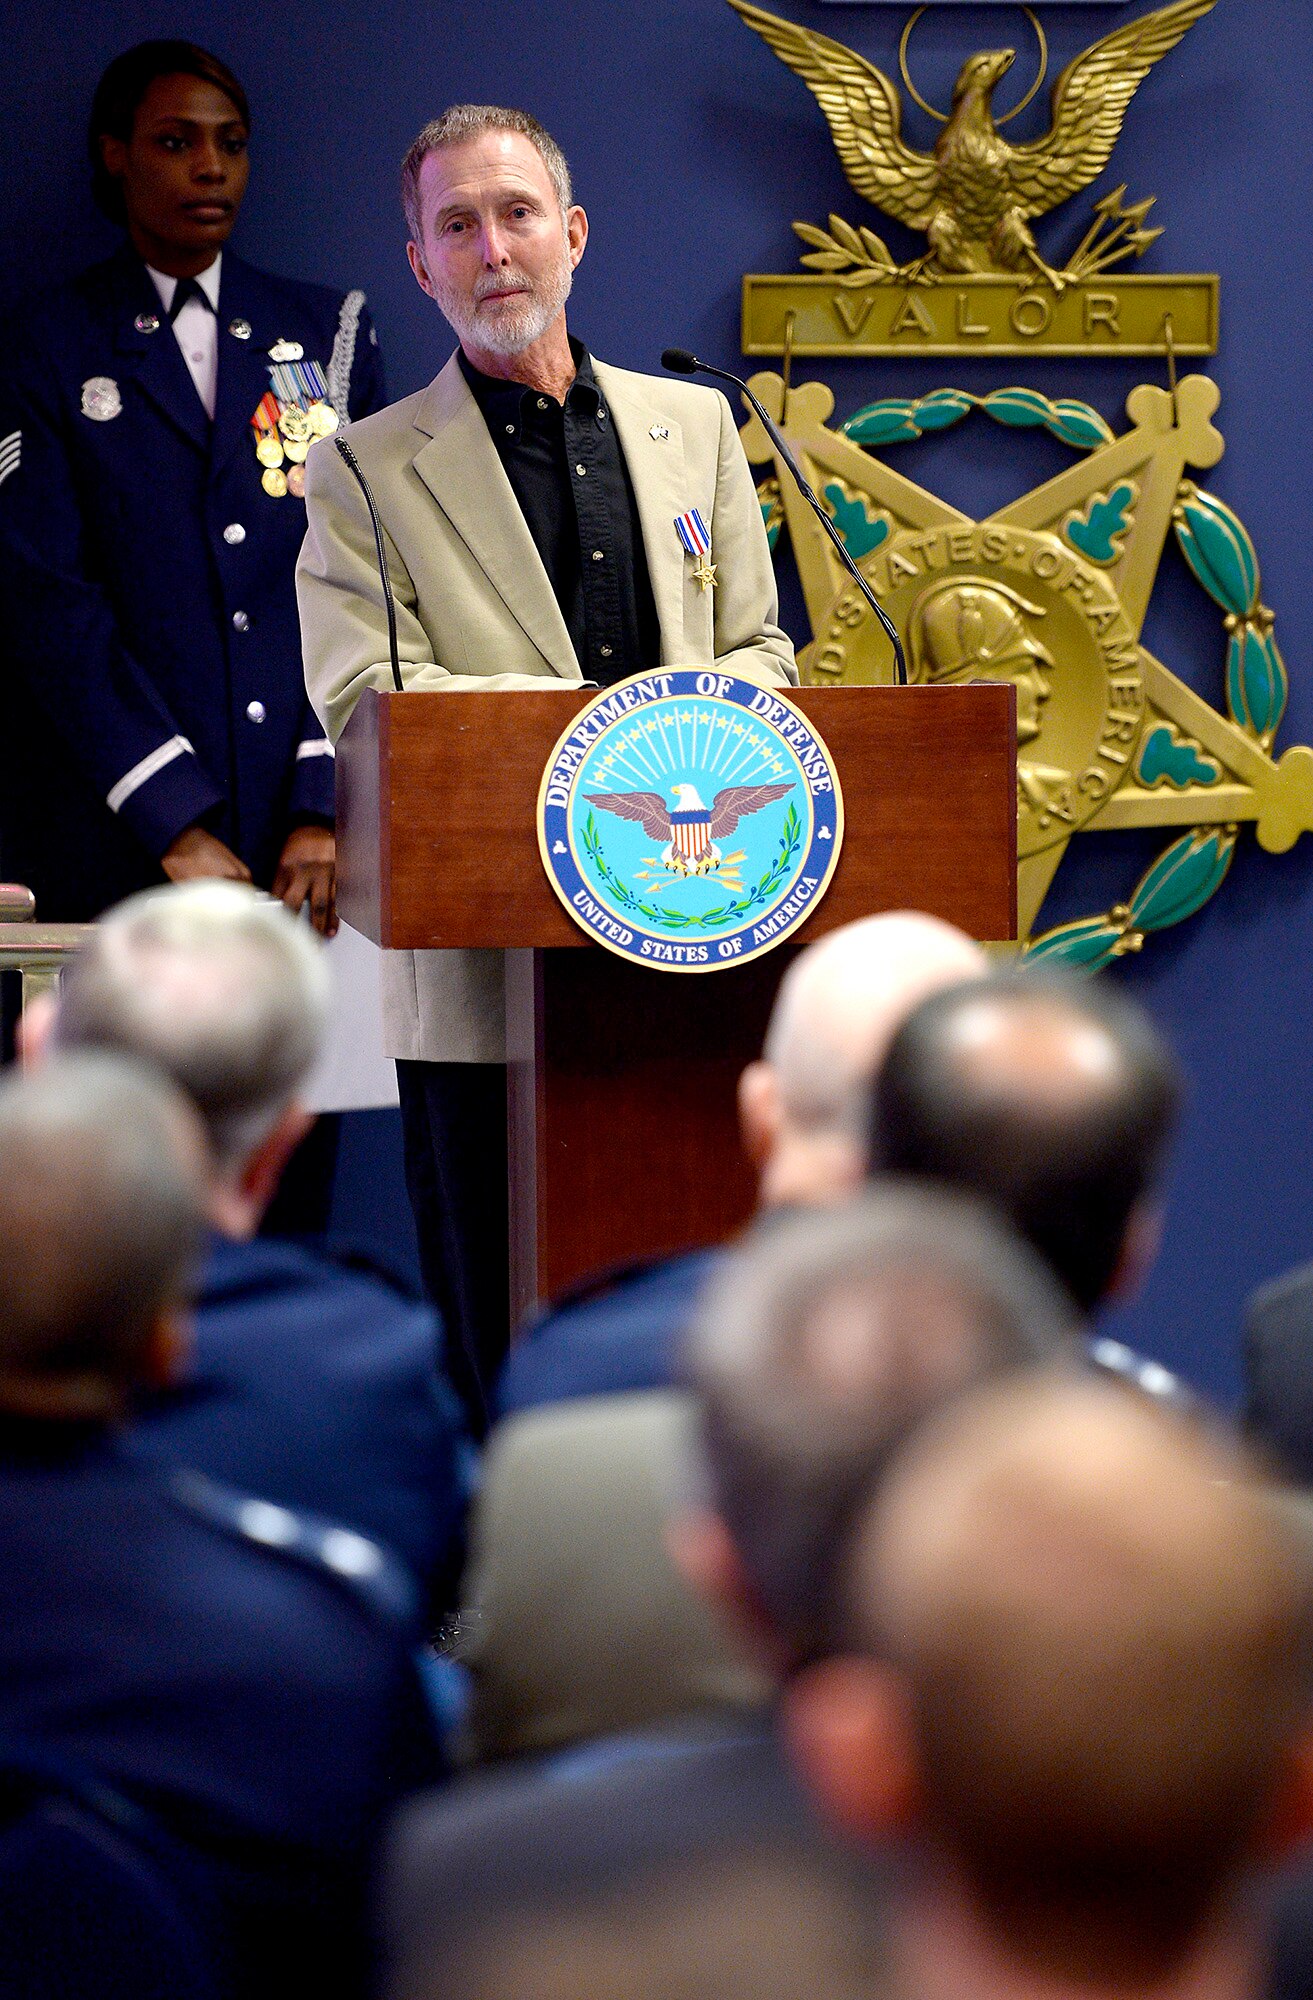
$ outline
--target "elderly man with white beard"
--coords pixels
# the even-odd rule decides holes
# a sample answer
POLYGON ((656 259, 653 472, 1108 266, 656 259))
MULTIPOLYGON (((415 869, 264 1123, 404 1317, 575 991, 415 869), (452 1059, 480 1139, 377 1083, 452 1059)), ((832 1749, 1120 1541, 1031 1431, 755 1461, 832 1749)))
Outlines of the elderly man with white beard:
MULTIPOLYGON (((423 129, 401 168, 411 271, 455 331, 461 345, 427 389, 349 428, 349 439, 378 501, 396 605, 399 655, 405 687, 459 691, 602 685, 657 666, 716 667, 770 685, 796 680, 792 644, 778 625, 775 583, 756 491, 729 406, 720 393, 684 382, 645 377, 599 363, 567 332, 565 305, 589 232, 561 149, 526 112, 460 104, 423 129), (705 563, 687 554, 677 523, 696 509, 712 545, 705 563)), ((449 1328, 454 1373, 477 1432, 486 1424, 486 1391, 507 1341, 504 1013, 501 954, 486 952, 389 953, 384 981, 388 1052, 397 1059, 410 1187, 427 1285, 449 1328)), ((297 573, 308 689, 331 738, 337 738, 363 690, 392 686, 385 605, 364 498, 333 448, 312 451, 307 464, 308 533, 297 573)))

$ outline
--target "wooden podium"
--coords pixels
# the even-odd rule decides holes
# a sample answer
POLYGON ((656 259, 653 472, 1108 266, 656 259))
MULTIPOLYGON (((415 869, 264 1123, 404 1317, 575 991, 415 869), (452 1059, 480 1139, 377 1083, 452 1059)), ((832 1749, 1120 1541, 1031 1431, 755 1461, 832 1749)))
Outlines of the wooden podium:
POLYGON ((791 953, 830 928, 887 908, 914 907, 946 918, 982 940, 1016 935, 1015 693, 1008 685, 952 687, 797 689, 791 697, 825 740, 841 778, 846 820, 842 852, 825 900, 786 946, 746 965, 702 975, 642 968, 594 946, 567 915, 543 872, 536 839, 536 801, 543 768, 557 740, 591 696, 580 690, 366 693, 342 735, 337 754, 338 900, 343 919, 385 948, 500 947, 507 955, 512 1314, 603 1266, 716 1241, 748 1218, 754 1181, 738 1147, 735 1090, 738 1072, 759 1050, 774 992, 791 953))

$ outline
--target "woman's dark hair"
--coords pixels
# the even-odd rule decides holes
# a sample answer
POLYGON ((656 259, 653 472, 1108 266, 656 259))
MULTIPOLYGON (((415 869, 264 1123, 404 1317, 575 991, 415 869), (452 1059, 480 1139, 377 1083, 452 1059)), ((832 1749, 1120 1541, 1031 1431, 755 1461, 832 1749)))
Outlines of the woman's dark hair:
POLYGON ((114 59, 104 71, 95 91, 88 128, 88 145, 92 171, 92 190, 97 206, 111 221, 122 224, 126 218, 120 181, 105 169, 99 141, 106 135, 126 142, 131 139, 135 115, 151 83, 164 75, 190 75, 212 84, 231 99, 249 133, 250 117, 247 96, 235 76, 220 59, 188 41, 175 39, 145 40, 114 59))

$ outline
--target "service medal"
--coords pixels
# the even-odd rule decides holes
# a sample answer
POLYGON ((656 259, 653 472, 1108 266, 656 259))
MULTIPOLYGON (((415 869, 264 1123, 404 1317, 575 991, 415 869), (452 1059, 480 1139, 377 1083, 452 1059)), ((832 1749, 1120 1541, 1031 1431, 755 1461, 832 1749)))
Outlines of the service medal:
POLYGON ((309 423, 314 434, 321 437, 333 434, 339 428, 339 420, 337 412, 330 403, 321 400, 312 404, 307 414, 309 423))
POLYGON ((274 470, 281 466, 284 460, 284 448, 278 437, 274 434, 266 433, 258 439, 255 449, 257 459, 264 467, 274 470))
POLYGON ((297 406, 293 405, 281 409, 278 427, 289 442, 306 442, 313 435, 307 413, 297 406))
POLYGON ((286 475, 286 491, 293 496, 300 498, 304 496, 306 475, 304 464, 294 463, 289 468, 286 475))
POLYGON ((263 472, 261 481, 264 491, 272 497, 284 497, 289 490, 287 477, 282 470, 275 466, 270 466, 263 472))
POLYGON ((308 453, 312 440, 308 440, 289 436, 285 442, 285 453, 288 460, 294 463, 299 463, 304 461, 308 453))

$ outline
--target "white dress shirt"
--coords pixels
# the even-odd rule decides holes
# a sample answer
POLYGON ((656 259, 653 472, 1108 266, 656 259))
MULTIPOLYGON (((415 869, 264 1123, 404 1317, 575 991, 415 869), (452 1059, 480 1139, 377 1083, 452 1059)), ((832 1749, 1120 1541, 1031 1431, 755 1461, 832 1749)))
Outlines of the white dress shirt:
MULTIPOLYGON (((189 298, 173 323, 173 332, 208 417, 213 420, 216 400, 218 353, 218 304, 222 255, 220 251, 209 267, 198 275, 197 282, 215 310, 209 310, 194 297, 189 298)), ((171 307, 178 280, 147 265, 147 269, 160 298, 166 317, 171 307)))

